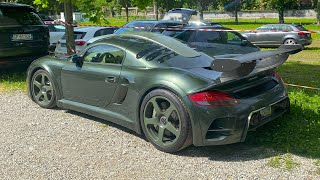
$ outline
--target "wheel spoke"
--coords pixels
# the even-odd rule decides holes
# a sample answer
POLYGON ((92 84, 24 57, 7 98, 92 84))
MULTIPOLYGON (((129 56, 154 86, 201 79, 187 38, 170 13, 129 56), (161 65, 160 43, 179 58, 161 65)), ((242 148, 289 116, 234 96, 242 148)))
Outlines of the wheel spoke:
POLYGON ((50 102, 49 101, 47 94, 47 93, 42 94, 44 95, 44 102, 46 103, 50 102))
POLYGON ((36 95, 35 99, 38 101, 40 101, 40 97, 43 95, 41 91, 36 95))
POLYGON ((45 86, 46 90, 49 91, 53 91, 53 90, 52 86, 45 86))
POLYGON ((42 87, 41 83, 40 83, 35 80, 33 82, 33 86, 34 84, 37 88, 41 89, 41 85, 42 87))
POLYGON ((159 122, 157 118, 156 117, 152 118, 149 118, 145 117, 145 122, 144 120, 145 125, 159 125, 159 122))
POLYGON ((175 106, 171 104, 169 108, 165 110, 167 111, 164 112, 164 114, 168 119, 172 113, 172 112, 176 110, 175 106))
POLYGON ((164 128, 160 126, 159 125, 158 137, 157 142, 163 144, 164 129, 164 128))
POLYGON ((41 84, 44 85, 45 85, 45 75, 41 74, 42 78, 41 76, 41 84))
POLYGON ((177 137, 178 137, 180 132, 179 131, 179 130, 175 128, 172 124, 173 123, 168 122, 167 127, 166 125, 166 129, 172 133, 177 137))
POLYGON ((160 114, 161 112, 161 110, 157 102, 156 103, 156 98, 154 98, 150 101, 153 105, 154 109, 156 113, 156 114, 160 114))

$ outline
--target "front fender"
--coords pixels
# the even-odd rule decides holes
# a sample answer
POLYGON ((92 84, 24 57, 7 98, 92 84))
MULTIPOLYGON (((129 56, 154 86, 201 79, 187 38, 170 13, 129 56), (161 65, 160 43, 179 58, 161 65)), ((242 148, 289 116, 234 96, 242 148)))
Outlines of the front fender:
POLYGON ((57 100, 58 100, 62 99, 61 80, 61 70, 65 63, 63 60, 58 60, 54 58, 47 56, 34 61, 29 67, 27 73, 27 81, 28 91, 28 95, 33 101, 31 94, 31 82, 33 74, 38 70, 42 69, 48 72, 51 77, 53 82, 53 86, 55 90, 57 100))

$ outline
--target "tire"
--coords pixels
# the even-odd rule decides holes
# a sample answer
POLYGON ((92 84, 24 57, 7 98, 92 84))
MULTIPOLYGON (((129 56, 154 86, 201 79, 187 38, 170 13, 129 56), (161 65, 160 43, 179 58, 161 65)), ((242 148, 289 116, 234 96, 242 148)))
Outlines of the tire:
POLYGON ((286 39, 283 44, 288 45, 292 45, 297 44, 297 43, 295 39, 288 38, 290 39, 286 39))
POLYGON ((186 111, 185 105, 179 97, 173 93, 169 91, 161 89, 156 89, 147 94, 142 103, 140 109, 140 120, 143 131, 148 141, 159 150, 164 152, 171 153, 177 152, 192 144, 192 135, 191 122, 188 115, 186 111))
POLYGON ((31 94, 33 101, 37 103, 40 107, 49 109, 55 107, 56 105, 56 97, 54 85, 52 79, 50 75, 47 71, 41 69, 41 70, 36 71, 33 75, 30 84, 30 88, 31 94))

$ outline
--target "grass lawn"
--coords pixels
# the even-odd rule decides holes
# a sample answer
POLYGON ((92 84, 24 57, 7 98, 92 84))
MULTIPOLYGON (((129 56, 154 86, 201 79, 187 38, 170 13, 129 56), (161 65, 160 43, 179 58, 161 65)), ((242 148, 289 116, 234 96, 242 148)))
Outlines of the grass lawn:
MULTIPOLYGON (((292 105, 290 114, 271 122, 260 128, 255 132, 249 132, 246 143, 259 145, 273 148, 285 153, 291 153, 314 158, 320 158, 320 91, 310 90, 292 87, 288 87, 288 90, 292 105)), ((320 34, 313 34, 313 43, 300 53, 290 56, 289 61, 276 70, 287 84, 289 83, 320 88, 320 34)), ((25 79, 26 79, 25 71, 13 71, 9 72, 0 72, 0 92, 26 91, 25 79)), ((233 29, 244 30, 249 30, 254 29, 264 24, 271 23, 276 23, 278 19, 240 19, 239 25, 234 25, 233 19, 220 19, 215 21, 233 29)), ((295 23, 304 25, 308 30, 320 30, 320 26, 314 25, 315 19, 291 19, 285 18, 286 23, 295 23)), ((109 18, 109 25, 120 26, 126 23, 124 18, 109 18)), ((131 16, 130 20, 139 19, 131 16)), ((85 24, 93 24, 89 22, 82 22, 85 24)))

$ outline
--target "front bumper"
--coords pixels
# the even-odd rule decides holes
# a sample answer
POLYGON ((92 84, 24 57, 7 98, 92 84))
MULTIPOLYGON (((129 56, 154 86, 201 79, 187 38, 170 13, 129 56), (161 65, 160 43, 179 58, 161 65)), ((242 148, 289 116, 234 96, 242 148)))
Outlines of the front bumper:
POLYGON ((193 122, 193 145, 198 146, 219 145, 230 144, 244 141, 248 131, 256 128, 280 116, 289 110, 290 106, 289 99, 283 84, 278 84, 277 86, 264 94, 246 99, 240 99, 240 104, 230 107, 199 107, 193 106, 191 114, 193 122), (270 108, 271 112, 268 116, 263 116, 259 113, 266 110, 266 108, 270 108))

